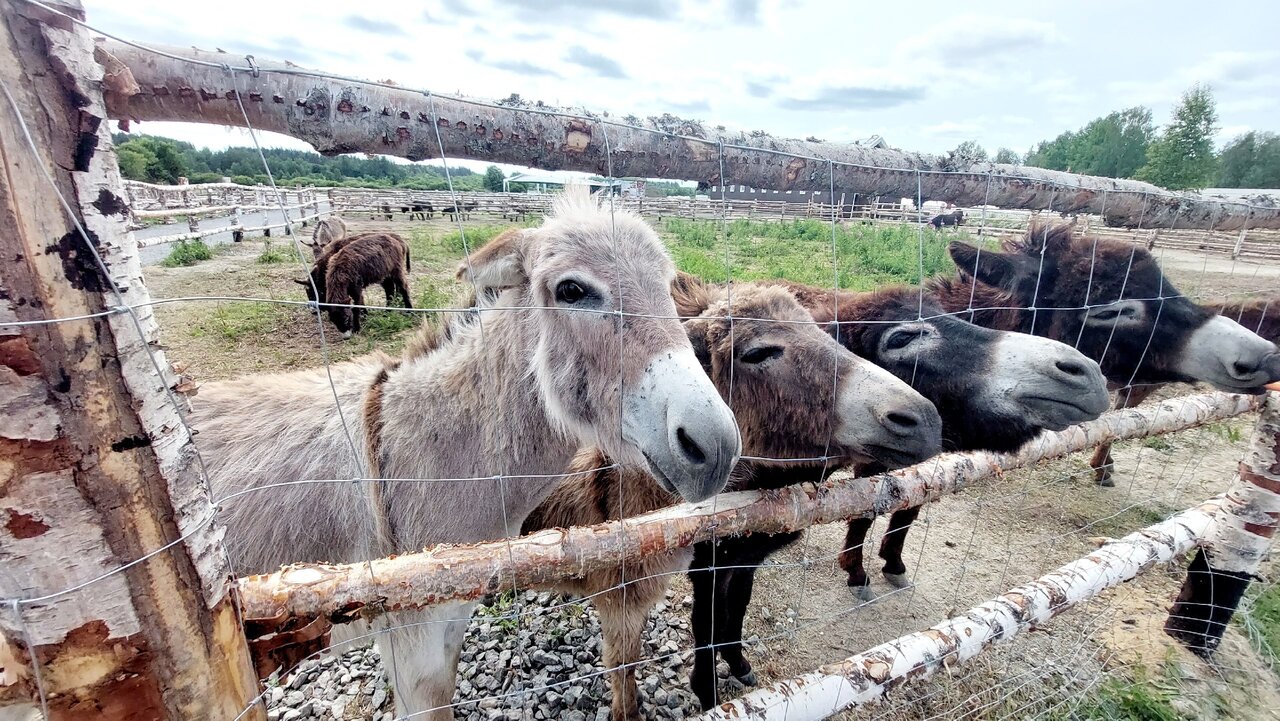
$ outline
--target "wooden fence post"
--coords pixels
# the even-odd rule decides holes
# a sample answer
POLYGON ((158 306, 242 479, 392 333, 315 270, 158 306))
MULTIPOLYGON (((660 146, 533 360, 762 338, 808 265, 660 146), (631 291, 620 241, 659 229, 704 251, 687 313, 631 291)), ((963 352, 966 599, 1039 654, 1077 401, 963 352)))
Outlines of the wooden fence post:
POLYGON ((1205 544, 1198 551, 1189 568, 1187 577, 1165 625, 1165 631, 1196 653, 1208 657, 1216 649, 1247 588, 1270 550, 1280 524, 1280 394, 1270 393, 1264 404, 1247 456, 1240 464, 1238 479, 1228 492, 1222 508, 1205 544))
MULTIPOLYGON (((0 3, 0 154, 0 299, 0 557, 4 558, 0 581, 0 706, 47 707, 49 721, 77 719, 231 719, 249 706, 248 719, 264 719, 264 709, 249 707, 258 689, 229 583, 231 570, 195 458, 195 450, 169 387, 176 381, 160 350, 133 236, 126 231, 127 209, 101 93, 104 79, 89 32, 32 4, 0 3), (73 207, 74 219, 64 209, 59 194, 73 207)), ((52 0, 62 12, 83 15, 76 0, 52 0)))

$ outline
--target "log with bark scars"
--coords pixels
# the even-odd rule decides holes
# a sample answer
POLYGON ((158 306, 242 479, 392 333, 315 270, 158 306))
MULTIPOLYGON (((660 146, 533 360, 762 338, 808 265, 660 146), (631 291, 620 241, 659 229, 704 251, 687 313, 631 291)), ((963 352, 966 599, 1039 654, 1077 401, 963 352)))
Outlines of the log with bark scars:
POLYGON ((996 643, 1006 641, 1027 628, 1033 628, 1160 563, 1166 563, 1188 552, 1205 536, 1224 500, 1220 496, 1169 519, 1103 545, 1099 550, 1028 583, 1012 589, 928 629, 908 634, 807 674, 771 684, 723 704, 698 717, 699 721, 745 720, 758 721, 818 721, 850 707, 864 705, 907 682, 927 679, 940 670, 965 662, 996 643))
POLYGON ((1226 494, 1221 513, 1206 544, 1198 551, 1165 626, 1165 631, 1182 642, 1191 650, 1205 657, 1213 654, 1251 581, 1256 578, 1262 563, 1269 555, 1280 527, 1280 395, 1270 394, 1261 414, 1248 453, 1239 465, 1239 477, 1226 494))
POLYGON ((1131 439, 1181 430, 1248 412, 1257 406, 1258 398, 1217 392, 1178 398, 1148 407, 1111 412, 1096 420, 1038 438, 1016 454, 948 454, 907 469, 863 479, 832 479, 820 484, 805 483, 776 490, 728 493, 698 504, 679 505, 626 520, 579 528, 546 530, 517 539, 468 545, 439 545, 420 552, 351 565, 297 564, 269 574, 241 578, 240 593, 245 615, 251 618, 295 619, 295 624, 320 615, 339 623, 399 608, 418 607, 451 600, 474 599, 509 588, 535 585, 616 566, 621 558, 631 561, 720 536, 797 531, 814 524, 887 513, 924 504, 1008 469, 1086 449, 1106 440, 1131 439))
POLYGON ((123 120, 211 123, 246 127, 238 96, 253 128, 281 133, 307 142, 323 154, 374 153, 420 160, 444 156, 546 169, 641 177, 694 180, 714 185, 744 185, 761 189, 836 192, 855 202, 858 197, 903 197, 1012 208, 1100 214, 1112 226, 1225 230, 1280 228, 1280 204, 1261 196, 1248 204, 1166 191, 1146 183, 856 145, 778 138, 762 133, 732 133, 668 115, 650 119, 644 127, 523 103, 497 104, 330 76, 291 64, 259 59, 248 67, 245 56, 156 45, 171 58, 108 39, 101 44, 102 56, 113 72, 107 95, 110 115, 123 120))
MULTIPOLYGON (((0 95, 0 319, 0 364, 0 606, 0 705, 47 706, 49 719, 165 719, 234 718, 257 694, 257 684, 230 589, 229 568, 208 495, 193 463, 194 446, 164 386, 176 382, 157 348, 157 325, 145 304, 135 318, 112 308, 149 302, 134 241, 125 228, 128 213, 101 94, 102 71, 87 31, 31 4, 0 3, 0 80, 13 101, 0 95), (57 198, 66 197, 89 236, 86 241, 57 198), (124 564, 171 545, 168 549, 123 570, 124 564), (91 241, 109 270, 104 273, 90 251, 91 241), (33 143, 24 136, 18 118, 24 119, 33 143)), ((78 4, 57 2, 66 12, 79 13, 78 4)))

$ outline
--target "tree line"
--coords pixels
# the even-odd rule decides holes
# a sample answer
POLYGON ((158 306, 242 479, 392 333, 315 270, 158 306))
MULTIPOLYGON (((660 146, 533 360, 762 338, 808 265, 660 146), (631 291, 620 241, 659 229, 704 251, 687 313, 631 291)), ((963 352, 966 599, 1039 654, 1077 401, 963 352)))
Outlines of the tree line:
MULTIPOLYGON (((1280 136, 1273 132, 1250 131, 1227 142, 1220 151, 1215 152, 1213 138, 1218 129, 1216 104, 1210 87, 1198 85, 1184 93, 1168 124, 1158 131, 1149 108, 1138 106, 1115 111, 1093 120, 1081 128, 1035 144, 1023 155, 1002 146, 991 159, 995 162, 1026 165, 1089 175, 1143 180, 1170 190, 1198 189, 1208 187, 1239 188, 1280 188, 1280 136)), ((966 141, 952 151, 953 156, 986 161, 988 152, 974 141, 966 141)))

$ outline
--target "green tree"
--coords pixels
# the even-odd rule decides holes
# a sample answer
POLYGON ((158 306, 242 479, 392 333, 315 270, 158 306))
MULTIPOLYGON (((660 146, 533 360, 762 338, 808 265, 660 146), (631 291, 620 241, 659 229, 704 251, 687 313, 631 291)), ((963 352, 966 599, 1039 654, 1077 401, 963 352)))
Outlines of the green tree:
POLYGON ((1214 154, 1212 138, 1217 129, 1217 112, 1211 89, 1207 86, 1195 85, 1184 94, 1163 134, 1152 143, 1148 150, 1146 164, 1136 173, 1136 177, 1164 188, 1174 190, 1202 188, 1215 178, 1217 159, 1214 154))
POLYGON ((1021 164, 1022 159, 1016 151, 1006 147, 1000 147, 997 151, 994 157, 994 163, 1013 164, 1021 164))
POLYGON ((966 162, 980 162, 988 160, 988 153, 982 146, 975 141, 969 140, 961 143, 954 149, 950 153, 952 157, 958 160, 966 162))
POLYGON ((118 146, 117 152, 118 164, 123 177, 131 180, 144 181, 148 179, 146 168, 148 163, 153 160, 154 156, 138 147, 127 145, 118 146))
POLYGON ((497 167, 492 165, 487 168, 485 173, 483 182, 485 189, 495 192, 502 192, 505 178, 503 171, 497 167))
POLYGON ((171 142, 158 142, 154 144, 154 159, 147 164, 147 173, 152 182, 173 184, 177 182, 179 177, 186 175, 187 171, 181 155, 171 142))
POLYGON ((1250 188, 1280 188, 1280 134, 1252 131, 1230 141, 1223 149, 1218 158, 1220 171, 1215 185, 1221 187, 1250 188))
POLYGON ((1140 105, 1111 113, 1093 120, 1077 131, 1064 132, 1052 140, 1040 142, 1029 151, 1025 160, 1027 165, 1100 176, 1120 178, 1130 178, 1146 161, 1148 148, 1155 134, 1150 110, 1140 105))

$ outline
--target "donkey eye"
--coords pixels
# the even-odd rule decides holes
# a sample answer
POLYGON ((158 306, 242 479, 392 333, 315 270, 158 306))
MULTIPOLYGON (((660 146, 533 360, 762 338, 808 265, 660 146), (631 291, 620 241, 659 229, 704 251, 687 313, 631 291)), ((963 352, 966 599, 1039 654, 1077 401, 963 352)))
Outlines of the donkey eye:
POLYGON ((573 305, 577 303, 587 296, 587 292, 585 288, 577 282, 572 280, 560 281, 556 287, 555 296, 557 302, 573 305))
POLYGON ((925 334, 925 329, 911 329, 892 332, 884 342, 884 346, 886 350, 896 350, 904 348, 925 334))
POLYGON ((764 346, 751 349, 745 352, 740 356, 739 360, 744 363, 749 364, 758 364, 770 359, 783 355, 784 349, 779 346, 764 346))

